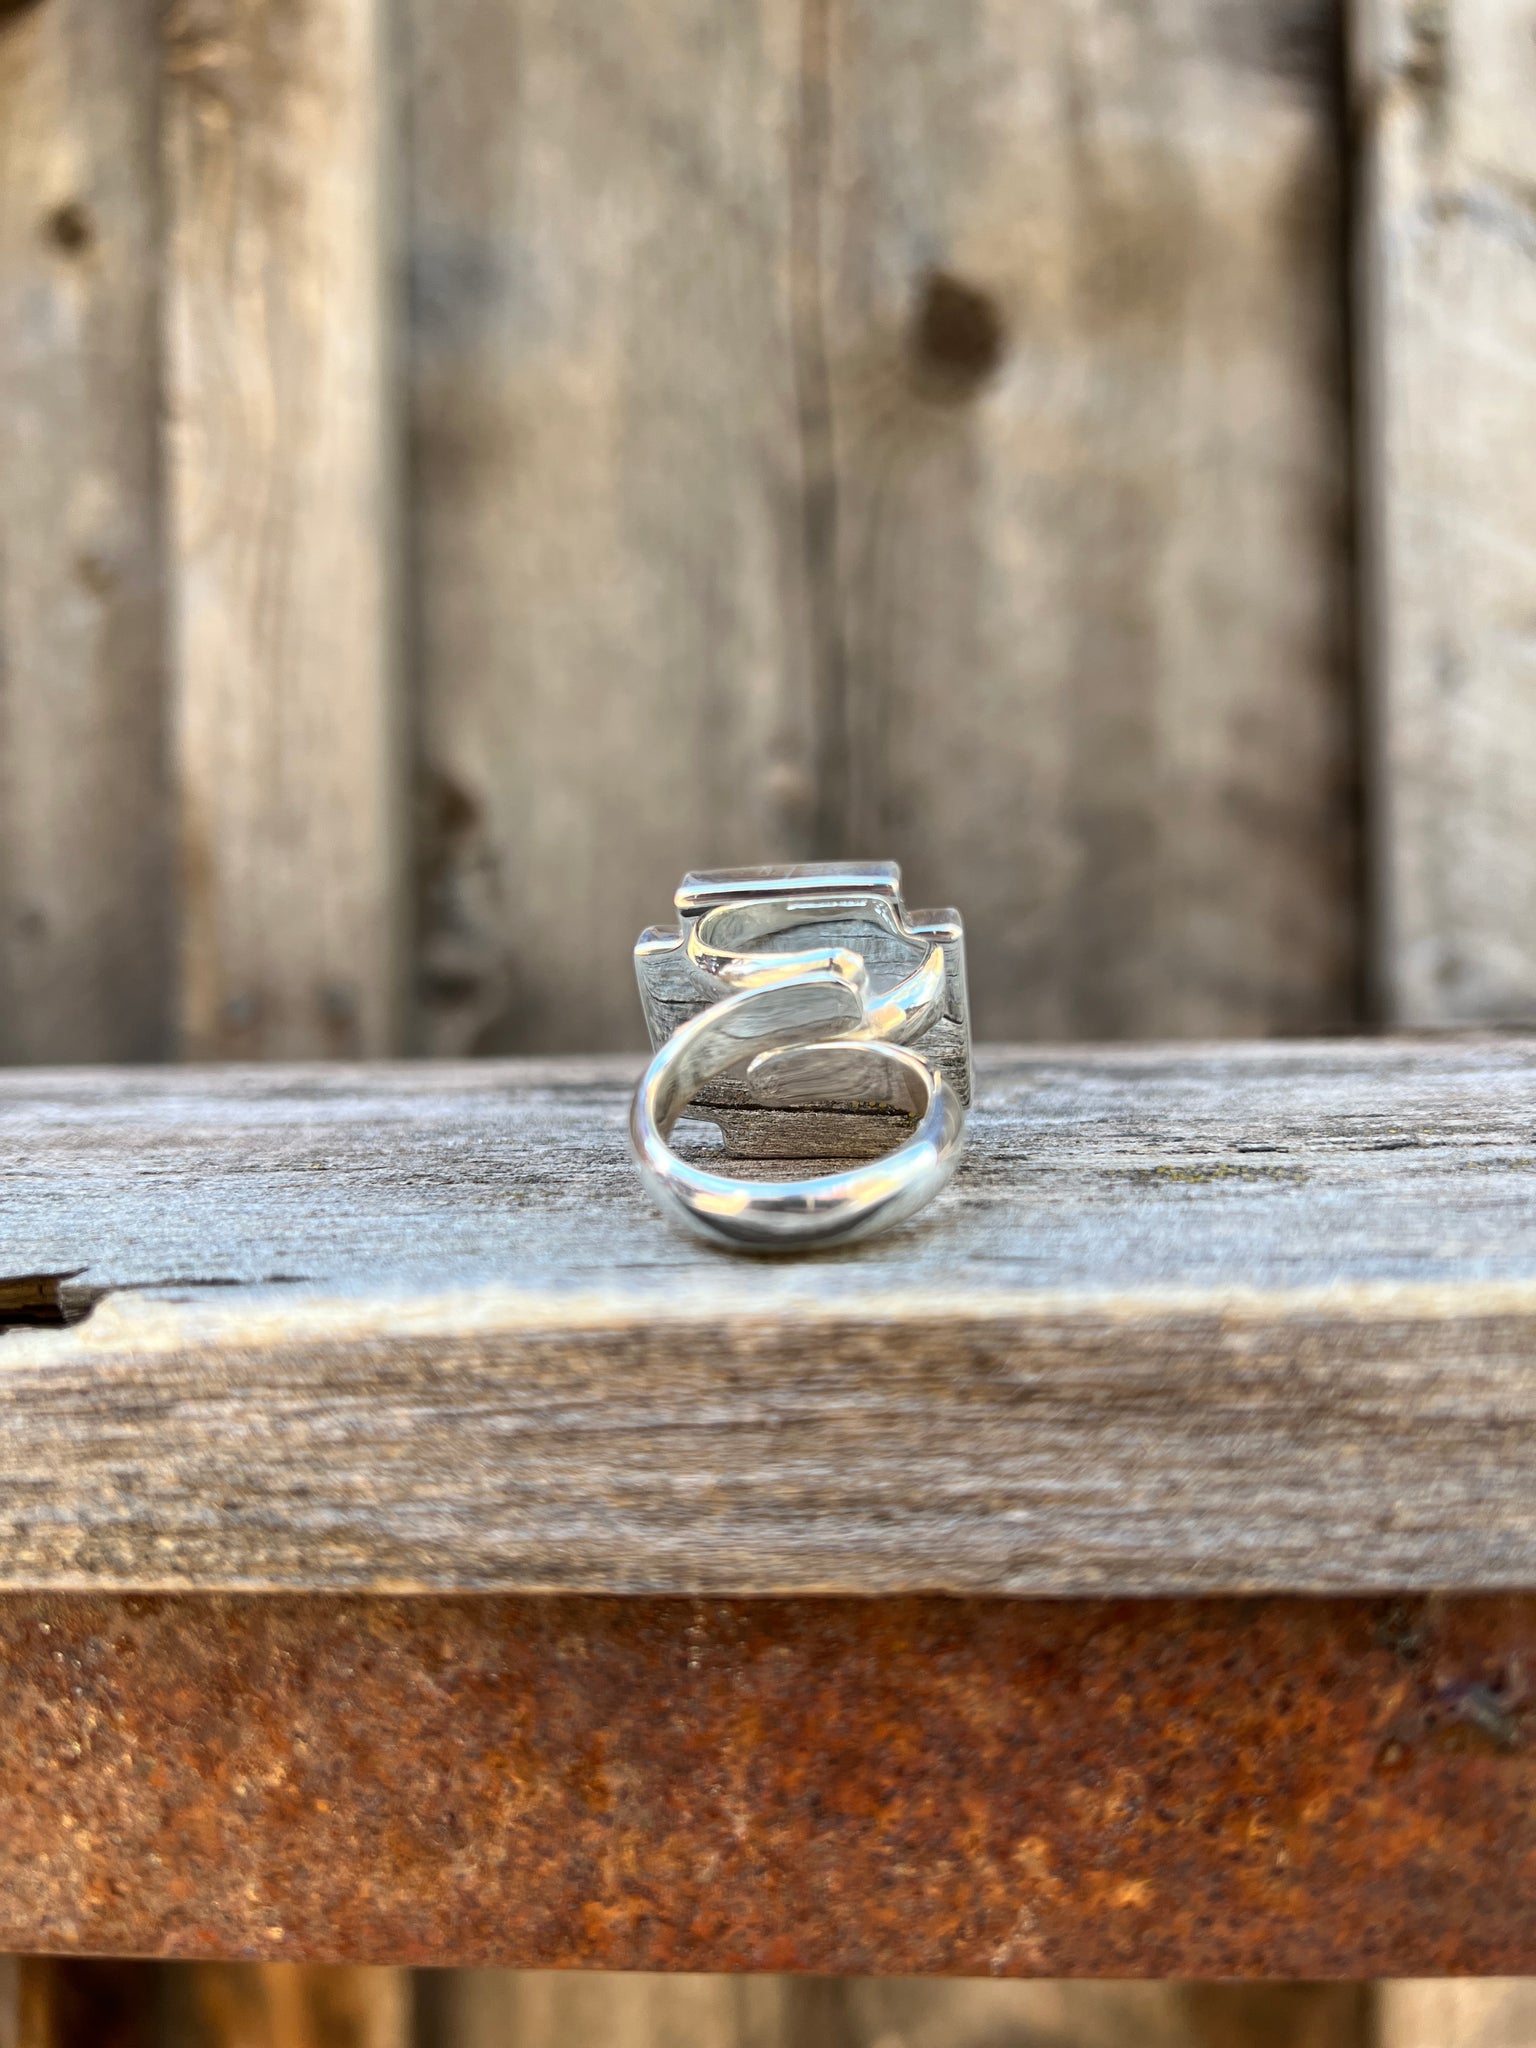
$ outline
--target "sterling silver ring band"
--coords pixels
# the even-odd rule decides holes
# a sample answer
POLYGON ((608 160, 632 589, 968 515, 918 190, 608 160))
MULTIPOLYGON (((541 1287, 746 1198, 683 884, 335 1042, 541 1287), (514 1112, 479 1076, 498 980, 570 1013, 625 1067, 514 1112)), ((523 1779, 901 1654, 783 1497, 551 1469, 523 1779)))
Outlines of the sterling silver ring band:
POLYGON ((971 1083, 961 933, 957 919, 907 920, 894 867, 738 871, 687 877, 677 896, 680 930, 643 934, 636 964, 655 1053, 634 1097, 630 1136, 643 1179, 663 1209, 692 1233, 737 1250, 791 1252, 852 1242, 912 1216, 946 1184, 958 1161, 971 1083), (880 1156, 812 1177, 767 1181, 736 1177, 683 1159, 670 1146, 674 1126, 687 1111, 715 1119, 729 1135, 733 1120, 785 1114, 815 1106, 869 1130, 872 1115, 889 1131, 896 1116, 911 1122, 910 1136, 880 1156))

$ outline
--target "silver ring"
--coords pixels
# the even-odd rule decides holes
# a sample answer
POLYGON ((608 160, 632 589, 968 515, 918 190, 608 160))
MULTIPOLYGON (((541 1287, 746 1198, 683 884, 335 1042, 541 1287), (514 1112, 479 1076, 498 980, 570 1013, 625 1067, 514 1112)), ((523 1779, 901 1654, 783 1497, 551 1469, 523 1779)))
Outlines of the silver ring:
POLYGON ((738 1250, 793 1251, 851 1242, 910 1217, 946 1184, 957 1163, 972 1086, 962 927, 953 912, 907 915, 893 863, 854 868, 823 865, 688 875, 677 893, 678 927, 644 932, 636 947, 637 976, 655 1054, 633 1098, 630 1136, 643 1179, 665 1211, 697 1235, 738 1250), (717 1122, 728 1148, 775 1156, 867 1151, 899 1115, 914 1126, 896 1148, 831 1173, 774 1182, 739 1178, 682 1159, 669 1143, 676 1122, 689 1111, 717 1122))

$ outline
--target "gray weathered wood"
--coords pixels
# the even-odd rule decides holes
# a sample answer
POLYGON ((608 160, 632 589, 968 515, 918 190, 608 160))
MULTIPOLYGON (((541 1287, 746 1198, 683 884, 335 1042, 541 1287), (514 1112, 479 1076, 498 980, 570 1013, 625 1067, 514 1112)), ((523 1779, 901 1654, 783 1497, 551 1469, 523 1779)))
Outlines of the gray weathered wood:
POLYGON ((184 1022, 187 1049, 202 1056, 365 1054, 399 1047, 402 1004, 402 766, 392 424, 385 140, 393 126, 384 72, 383 0, 304 0, 274 8, 233 0, 174 0, 165 24, 170 422, 178 754, 182 803, 184 1022))
POLYGON ((1039 1594, 1511 1586, 1536 1582, 1536 1050, 1518 1041, 998 1055, 983 1060, 970 1153, 952 1193, 918 1225, 852 1252, 778 1264, 734 1260, 684 1244, 647 1207, 624 1152, 627 1067, 599 1064, 14 1076, 0 1080, 0 1259, 7 1274, 59 1273, 65 1307, 96 1309, 73 1330, 15 1330, 0 1349, 8 1425, 0 1442, 0 1584, 568 1588, 641 1591, 954 1588, 1039 1594))
POLYGON ((1094 1037, 1305 1031, 1349 1020, 1354 1006, 1353 766, 1347 632, 1345 359, 1337 281, 1342 259, 1338 28, 1333 0, 1166 0, 1120 9, 996 0, 852 0, 832 6, 824 346, 832 385, 840 578, 836 627, 848 726, 847 825, 854 842, 902 859, 913 898, 957 903, 971 932, 972 992, 981 1036, 1094 1037))
POLYGON ((164 770, 157 433, 159 402, 155 9, 151 0, 49 0, 47 5, 0 10, 0 1062, 148 1058, 165 1053, 170 1038, 167 791, 164 770))
POLYGON ((1369 399, 1362 437, 1368 482, 1380 902, 1378 972, 1387 1015, 1406 1023, 1488 1023, 1536 1018, 1536 640, 1529 592, 1536 551, 1536 486, 1528 459, 1536 402, 1536 25, 1526 0, 1361 0, 1357 70, 1367 182, 1361 236, 1362 388, 1369 399))
POLYGON ((1100 1035, 1316 1028, 1351 1016, 1355 976, 1343 508, 1346 465, 1335 15, 1326 0, 1172 0, 1114 15, 1004 0, 756 7, 418 0, 414 11, 412 384, 425 750, 428 1041, 436 1051, 582 1049, 635 1039, 624 954, 690 864, 814 853, 902 856, 913 902, 959 902, 974 938, 972 979, 984 1031, 1100 1035))
POLYGON ((813 805, 796 405, 785 281, 798 7, 789 0, 721 9, 713 0, 675 0, 663 7, 603 0, 415 0, 413 7, 411 391, 414 557, 419 573, 423 761, 424 1032, 437 1052, 594 1048, 640 1042, 629 950, 639 929, 666 913, 683 870, 802 853, 813 805))

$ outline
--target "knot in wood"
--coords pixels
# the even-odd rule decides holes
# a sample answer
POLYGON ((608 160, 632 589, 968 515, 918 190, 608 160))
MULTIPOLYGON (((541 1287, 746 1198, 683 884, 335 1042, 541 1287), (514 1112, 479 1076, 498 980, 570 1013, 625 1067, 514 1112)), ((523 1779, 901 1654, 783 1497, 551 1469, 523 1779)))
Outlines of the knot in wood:
POLYGON ((999 308, 986 292, 943 271, 933 271, 924 279, 914 317, 911 338, 912 357, 919 383, 929 396, 958 401, 972 395, 995 374, 1005 351, 1005 329, 999 308))

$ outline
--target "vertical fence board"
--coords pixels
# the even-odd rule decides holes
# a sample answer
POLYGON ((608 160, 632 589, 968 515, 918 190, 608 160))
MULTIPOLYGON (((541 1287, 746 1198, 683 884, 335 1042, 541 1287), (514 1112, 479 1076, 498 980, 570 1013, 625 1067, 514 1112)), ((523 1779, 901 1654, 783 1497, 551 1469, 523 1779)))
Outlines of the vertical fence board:
POLYGON ((1145 11, 822 0, 702 17, 689 0, 647 10, 417 1, 412 385, 428 783, 427 976, 440 1049, 597 1045, 634 1038, 627 944, 690 861, 850 852, 904 857, 916 897, 960 900, 971 924, 980 1028, 993 1034, 1299 1030, 1347 1022, 1356 992, 1338 17, 1330 0, 1165 0, 1145 11))
POLYGON ((289 1965, 174 1965, 168 1973, 166 2025, 158 2048, 413 2048, 412 2002, 409 1972, 377 1967, 305 1967, 289 1965))
POLYGON ((1528 2048, 1536 2038, 1536 1984, 1527 1979, 1493 1979, 1478 1981, 1412 1980, 1384 1983, 1379 1989, 1380 2013, 1375 2048, 1528 2048))
MULTIPOLYGON (((871 1980, 852 1982, 841 1991, 848 2011, 848 2040, 864 2048, 1000 2048, 1152 2048, 1374 2048, 1370 2035, 1368 1986, 1350 1984, 1198 1984, 1047 1982, 1014 1984, 871 1980)), ((818 1988, 806 1984, 803 1994, 815 2000, 818 1988)))
POLYGON ((905 861, 912 894, 966 909, 978 1030, 987 1035, 1245 1034, 1341 1026, 1355 1007, 1353 734, 1349 674, 1340 22, 1332 0, 1161 0, 1139 9, 985 0, 815 0, 832 9, 832 159, 825 341, 835 391, 851 838, 905 861))
POLYGON ((721 8, 714 0, 413 0, 412 463, 424 747, 424 1034, 438 1052, 587 1048, 635 1042, 640 1025, 629 955, 638 929, 664 912, 685 866, 781 857, 802 849, 814 806, 806 681, 800 457, 788 324, 789 170, 795 107, 796 7, 788 0, 721 8))
POLYGON ((1390 1022, 1424 1025, 1536 1021, 1536 605, 1536 475, 1528 458, 1536 419, 1536 9, 1523 0, 1359 0, 1357 70, 1363 158, 1361 245, 1362 384, 1370 394, 1363 453, 1369 479, 1366 539, 1372 588, 1372 661, 1381 1005, 1390 1022))
POLYGON ((161 2048, 161 1997, 167 1974, 156 1964, 109 1960, 62 1960, 28 1957, 6 1959, 0 1981, 0 2048, 161 2048))
POLYGON ((812 2048, 816 2045, 785 2031, 786 1980, 768 1977, 692 1976, 456 1970, 425 1975, 419 1994, 422 2009, 417 2048, 812 2048))
MULTIPOLYGON (((1190 1985, 751 1978, 562 1976, 551 1973, 465 1971, 433 1974, 419 2048, 1005 2048, 1222 2048, 1368 2048, 1370 1992, 1366 1985, 1190 1985)), ((1507 2048, 1503 2036, 1446 2040, 1438 2048, 1507 2048)))
POLYGON ((178 743, 182 806, 185 1048, 196 1056, 361 1055, 395 1049, 401 1030, 401 728, 395 595, 385 132, 390 125, 383 0, 171 0, 165 28, 171 489, 178 743))
POLYGON ((0 1062, 145 1059, 169 1050, 169 924, 166 905, 167 799, 163 768, 160 552, 156 445, 159 407, 157 98, 153 0, 47 0, 47 5, 0 9, 0 1062))

